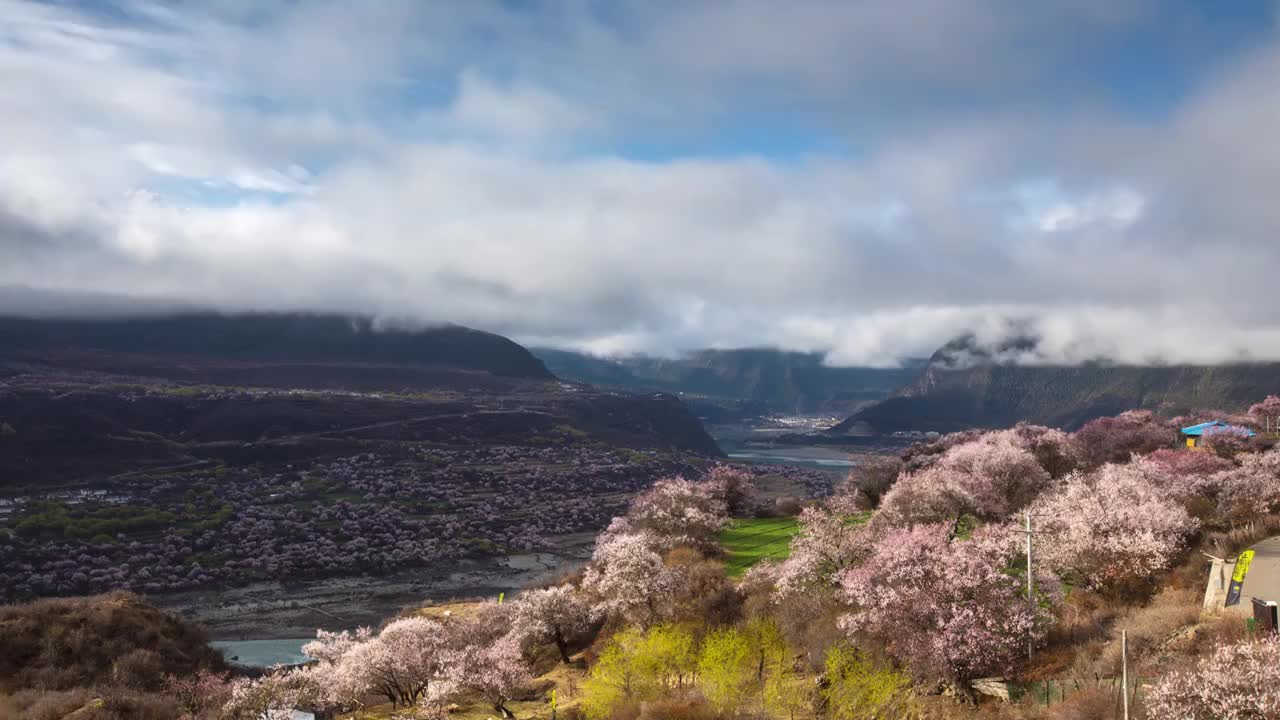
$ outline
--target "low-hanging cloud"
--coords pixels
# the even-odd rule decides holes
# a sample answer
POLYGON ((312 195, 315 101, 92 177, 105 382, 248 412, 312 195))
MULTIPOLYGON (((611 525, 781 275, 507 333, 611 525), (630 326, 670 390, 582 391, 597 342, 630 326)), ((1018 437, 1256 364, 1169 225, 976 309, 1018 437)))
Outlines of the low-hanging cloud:
POLYGON ((827 352, 829 363, 886 365, 925 354, 965 331, 990 340, 1017 329, 1039 340, 1024 362, 1216 362, 1280 358, 1280 311, 1271 298, 1280 256, 1280 206, 1270 197, 1280 178, 1280 149, 1268 137, 1280 123, 1280 39, 1269 29, 1157 111, 1135 114, 1063 78, 1060 99, 1042 87, 1072 56, 1057 40, 1034 41, 1065 23, 1103 41, 1154 20, 1148 2, 1043 4, 1017 23, 1002 6, 919 3, 924 26, 905 22, 898 4, 809 3, 782 19, 772 3, 622 4, 630 32, 572 5, 548 4, 541 14, 478 3, 447 17, 417 4, 307 4, 247 19, 234 3, 197 14, 132 1, 114 12, 0 0, 8 26, 0 32, 0 136, 0 284, 234 309, 329 310, 477 326, 530 342, 615 354, 761 345, 827 352), (745 138, 726 152, 710 127, 769 122, 792 105, 807 126, 840 145, 783 152, 745 138), (925 42, 944 20, 973 34, 969 41, 925 42), (962 103, 945 88, 966 88, 962 103))

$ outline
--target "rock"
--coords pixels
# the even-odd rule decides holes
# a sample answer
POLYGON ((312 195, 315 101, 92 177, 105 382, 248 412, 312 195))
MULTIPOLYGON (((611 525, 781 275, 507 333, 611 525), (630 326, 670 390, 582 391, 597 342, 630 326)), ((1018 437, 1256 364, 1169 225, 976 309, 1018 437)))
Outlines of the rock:
POLYGON ((1005 679, 1001 678, 982 678, 972 682, 971 687, 974 692, 980 695, 985 695, 998 698, 1006 702, 1010 701, 1009 686, 1005 679))

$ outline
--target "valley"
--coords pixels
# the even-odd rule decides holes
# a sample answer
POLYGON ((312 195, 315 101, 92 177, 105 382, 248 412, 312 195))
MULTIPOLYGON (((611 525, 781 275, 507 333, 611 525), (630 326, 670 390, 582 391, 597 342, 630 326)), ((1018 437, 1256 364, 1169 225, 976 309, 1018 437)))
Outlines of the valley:
MULTIPOLYGON (((328 351, 353 326, 301 318, 252 319, 244 325, 196 318, 210 332, 198 342, 172 337, 130 353, 114 347, 118 335, 169 327, 163 319, 111 327, 0 323, 11 339, 0 366, 0 582, 4 601, 131 589, 200 623, 218 640, 306 638, 318 626, 371 625, 413 603, 492 595, 553 578, 588 559, 595 534, 657 477, 681 474, 697 478, 726 456, 679 399, 666 394, 634 394, 563 382, 521 359, 519 347, 461 330, 402 337, 401 344, 419 347, 405 356, 366 357, 328 351), (281 346, 271 332, 246 347, 263 322, 275 329, 304 327, 313 347, 281 346), (444 361, 436 343, 480 342, 475 363, 463 354, 444 361), (416 365, 412 359, 423 352, 437 362, 416 365)), ((799 459, 760 458, 750 468, 774 497, 827 495, 845 470, 843 459, 799 459)))

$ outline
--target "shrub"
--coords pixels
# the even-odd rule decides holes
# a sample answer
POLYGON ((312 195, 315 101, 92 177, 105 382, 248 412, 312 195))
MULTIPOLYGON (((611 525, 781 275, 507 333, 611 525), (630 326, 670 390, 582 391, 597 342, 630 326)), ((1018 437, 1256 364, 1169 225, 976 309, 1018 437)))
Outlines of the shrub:
POLYGON ((117 684, 140 690, 154 690, 160 687, 167 669, 161 656, 153 650, 138 648, 131 651, 117 659, 112 668, 113 681, 117 684))
POLYGON ((1115 716, 1115 708, 1119 701, 1117 692, 1108 688, 1094 687, 1087 687, 1071 695, 1050 710, 1046 720, 1113 720, 1115 716))
POLYGON ((196 718, 219 711, 230 700, 231 688, 230 674, 219 674, 202 671, 194 675, 182 676, 166 675, 164 683, 164 694, 174 700, 189 715, 196 718))
MULTIPOLYGON (((130 593, 119 592, 87 598, 53 599, 0 607, 0 678, 16 688, 64 689, 79 686, 137 681, 135 675, 145 665, 152 665, 166 673, 189 674, 203 668, 222 669, 223 657, 208 646, 208 635, 199 627, 148 604, 130 593)), ((159 683, 162 673, 155 672, 154 682, 159 683)))
POLYGON ((660 699, 641 704, 637 715, 636 720, 717 720, 725 716, 717 713, 713 706, 704 701, 697 699, 660 699))
POLYGON ((175 701, 163 696, 120 689, 114 689, 103 693, 102 704, 89 712, 77 716, 86 720, 117 720, 121 718, 129 718, 133 720, 171 720, 179 715, 181 710, 175 701))
POLYGON ((34 720, 60 720, 88 704, 94 697, 94 693, 85 687, 66 690, 22 690, 12 695, 11 702, 15 712, 14 716, 34 720))
POLYGON ((678 548, 665 555, 664 563, 678 579, 671 596, 669 619, 677 621, 692 621, 700 624, 717 625, 733 623, 741 616, 743 598, 726 574, 724 565, 721 561, 707 558, 693 548, 678 548))
POLYGON ((1160 650, 1165 649, 1170 638, 1181 629, 1194 625, 1198 622, 1202 607, 1202 593, 1194 590, 1176 590, 1167 588, 1158 593, 1147 605, 1130 609, 1115 618, 1109 643, 1100 655, 1097 672, 1104 677, 1115 676, 1120 672, 1121 656, 1120 629, 1127 631, 1130 672, 1145 670, 1144 665, 1154 659, 1160 650))

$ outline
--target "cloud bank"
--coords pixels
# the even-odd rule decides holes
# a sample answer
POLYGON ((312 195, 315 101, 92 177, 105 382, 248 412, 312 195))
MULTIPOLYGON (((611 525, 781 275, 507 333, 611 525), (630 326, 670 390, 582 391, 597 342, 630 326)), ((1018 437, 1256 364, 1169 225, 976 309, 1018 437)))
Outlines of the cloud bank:
POLYGON ((108 293, 224 309, 331 310, 475 326, 530 342, 613 354, 764 345, 827 353, 830 364, 888 365, 928 353, 963 331, 994 339, 1016 327, 1041 339, 1034 362, 1077 362, 1103 357, 1130 363, 1280 359, 1280 306, 1273 300, 1280 260, 1280 146, 1271 138, 1280 121, 1280 42, 1270 4, 1248 17, 1207 17, 1200 8, 1142 1, 1057 3, 950 2, 498 3, 214 3, 197 8, 145 2, 49 4, 0 0, 0 266, 0 284, 76 294, 108 293))

